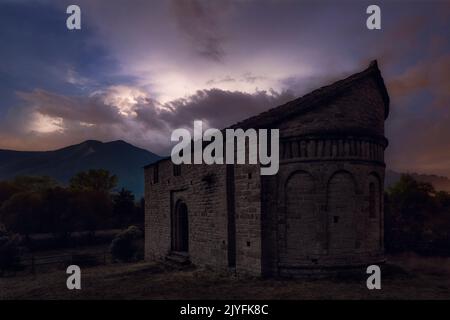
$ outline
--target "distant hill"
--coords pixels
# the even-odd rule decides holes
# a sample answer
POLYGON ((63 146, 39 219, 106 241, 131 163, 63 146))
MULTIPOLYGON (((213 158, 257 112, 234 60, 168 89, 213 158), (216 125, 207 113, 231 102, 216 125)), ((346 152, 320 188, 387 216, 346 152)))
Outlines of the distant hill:
MULTIPOLYGON (((6 150, 0 150, 0 180, 10 179, 22 175, 38 176, 43 175, 49 176, 64 184, 68 183, 70 178, 79 172, 91 169, 105 169, 117 175, 119 179, 119 186, 131 190, 138 198, 142 196, 144 191, 144 183, 143 166, 161 159, 161 157, 149 151, 134 146, 121 140, 104 143, 96 140, 89 140, 79 144, 52 151, 38 152, 29 152, 6 150)), ((417 180, 430 183, 438 190, 450 191, 450 179, 444 176, 409 173, 417 180)), ((385 179, 385 188, 394 184, 399 180, 402 173, 387 169, 385 179)))
MULTIPOLYGON (((426 182, 432 184, 436 190, 440 190, 450 192, 450 180, 448 177, 435 175, 431 175, 412 173, 407 173, 411 176, 418 181, 426 182)), ((385 188, 386 188, 396 183, 400 178, 402 173, 397 172, 387 169, 386 171, 385 182, 385 188)))
POLYGON ((33 175, 31 176, 44 175, 49 176, 64 184, 68 183, 69 179, 77 173, 83 171, 90 169, 105 169, 117 175, 119 179, 119 187, 124 187, 132 191, 138 197, 143 196, 144 184, 143 166, 158 160, 162 157, 151 152, 134 146, 121 140, 104 143, 99 141, 89 140, 82 143, 53 151, 37 152, 29 152, 5 150, 0 150, 0 180, 10 179, 20 175, 33 175))

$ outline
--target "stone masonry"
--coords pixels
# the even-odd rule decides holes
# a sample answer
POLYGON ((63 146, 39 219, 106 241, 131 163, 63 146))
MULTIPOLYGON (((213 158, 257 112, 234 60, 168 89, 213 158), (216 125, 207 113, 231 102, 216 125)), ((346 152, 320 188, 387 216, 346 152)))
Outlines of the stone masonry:
POLYGON ((217 270, 262 276, 290 276, 318 274, 356 268, 383 261, 383 188, 385 168, 384 151, 388 144, 384 134, 384 122, 389 112, 389 97, 375 60, 367 69, 288 103, 233 125, 234 129, 263 128, 280 130, 280 170, 275 176, 261 176, 259 165, 186 165, 174 166, 169 157, 145 167, 145 255, 147 260, 162 260, 174 258, 201 266, 209 266, 217 270))

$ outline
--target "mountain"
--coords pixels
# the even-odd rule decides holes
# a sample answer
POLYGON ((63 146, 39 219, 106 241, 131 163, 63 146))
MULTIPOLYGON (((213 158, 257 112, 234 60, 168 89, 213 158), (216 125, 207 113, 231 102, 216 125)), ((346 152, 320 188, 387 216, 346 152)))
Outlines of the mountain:
MULTIPOLYGON (((119 180, 119 188, 123 187, 132 191, 138 198, 142 196, 144 191, 144 183, 143 166, 161 159, 161 157, 151 152, 134 146, 121 140, 104 143, 96 140, 89 140, 79 144, 52 151, 38 152, 33 152, 5 150, 0 150, 0 180, 10 179, 22 175, 38 176, 43 175, 49 176, 66 185, 76 173, 91 169, 105 169, 118 176, 119 180)), ((450 191, 450 179, 444 176, 407 173, 413 176, 416 180, 431 183, 438 190, 450 191)), ((394 184, 399 180, 402 173, 387 169, 385 179, 385 189, 394 184)))
POLYGON ((123 187, 130 190, 135 194, 137 198, 143 196, 144 186, 144 181, 143 166, 158 160, 162 157, 151 152, 134 146, 121 140, 104 143, 99 141, 89 140, 80 144, 69 146, 58 150, 41 152, 31 152, 4 150, 0 150, 0 180, 4 180, 12 178, 16 176, 27 175, 35 176, 42 175, 49 176, 64 184, 68 183, 71 177, 79 172, 91 169, 105 169, 118 176, 119 180, 118 188, 123 187))
MULTIPOLYGON (((413 173, 407 173, 411 176, 418 181, 430 183, 433 185, 436 190, 450 192, 450 179, 444 176, 432 175, 413 173)), ((396 183, 401 177, 402 173, 396 172, 388 169, 386 170, 385 183, 385 189, 392 185, 396 183)))

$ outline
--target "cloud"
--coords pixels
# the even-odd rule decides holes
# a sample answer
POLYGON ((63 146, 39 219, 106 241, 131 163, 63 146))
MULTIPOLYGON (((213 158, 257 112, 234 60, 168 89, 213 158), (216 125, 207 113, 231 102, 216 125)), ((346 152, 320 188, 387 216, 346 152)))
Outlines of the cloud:
POLYGON ((224 44, 225 38, 220 23, 226 13, 229 9, 229 3, 222 1, 196 0, 171 0, 171 6, 172 12, 179 30, 186 36, 197 53, 206 58, 217 62, 222 61, 225 56, 224 44))
POLYGON ((42 115, 54 118, 61 118, 65 121, 75 121, 87 123, 102 124, 108 124, 120 122, 119 109, 115 106, 105 104, 101 96, 96 95, 89 97, 73 97, 54 93, 43 90, 37 89, 30 92, 19 92, 18 95, 26 104, 29 111, 33 113, 38 113, 42 115))
POLYGON ((431 17, 420 15, 414 15, 401 18, 396 18, 400 20, 395 25, 390 28, 389 32, 384 33, 380 41, 376 41, 374 44, 374 51, 377 52, 377 59, 386 67, 390 67, 394 66, 407 56, 413 50, 422 44, 419 35, 429 21, 431 17))
POLYGON ((86 77, 82 76, 72 67, 71 67, 67 69, 67 70, 65 79, 67 83, 69 83, 73 85, 83 87, 81 88, 86 88, 93 85, 93 81, 90 79, 86 77))
POLYGON ((100 90, 93 93, 90 97, 98 97, 104 104, 115 107, 119 110, 120 115, 128 117, 136 115, 135 110, 136 105, 143 102, 148 100, 148 95, 143 89, 125 85, 114 85, 109 87, 105 90, 100 90))
POLYGON ((421 61, 405 70, 402 74, 392 78, 387 84, 392 99, 391 114, 387 123, 387 134, 390 140, 390 145, 388 149, 388 165, 397 170, 417 171, 423 173, 449 175, 450 161, 448 142, 450 135, 450 72, 450 54, 442 54, 435 56, 431 55, 428 59, 421 61))
POLYGON ((215 85, 227 83, 231 82, 235 82, 238 81, 234 78, 230 76, 225 76, 225 77, 218 79, 212 79, 207 81, 206 84, 207 85, 215 85))
POLYGON ((447 154, 449 87, 449 5, 441 2, 432 4, 416 2, 405 7, 402 3, 381 1, 383 30, 374 32, 365 28, 365 3, 344 2, 338 6, 330 2, 278 1, 218 1, 198 0, 162 1, 134 0, 131 5, 126 0, 103 1, 79 0, 83 15, 83 32, 67 34, 64 11, 70 1, 19 1, 8 1, 0 13, 0 37, 6 45, 0 51, 0 116, 0 147, 35 150, 60 147, 87 139, 111 140, 122 139, 163 154, 170 143, 169 136, 172 129, 183 125, 191 128, 193 119, 202 119, 212 126, 220 128, 275 106, 327 83, 367 67, 369 59, 378 58, 391 98, 391 114, 386 124, 391 145, 388 150, 392 155, 389 164, 420 168, 443 167, 447 154))
POLYGON ((402 117, 397 117, 390 122, 387 130, 390 138, 390 142, 387 152, 387 162, 389 167, 398 170, 432 174, 449 175, 450 159, 448 145, 448 138, 450 135, 450 111, 447 109, 442 109, 430 108, 427 112, 420 114, 402 111, 402 117))
POLYGON ((426 90, 433 95, 433 105, 443 107, 450 107, 450 54, 444 54, 421 62, 409 68, 403 73, 388 82, 389 89, 392 95, 398 98, 411 95, 426 90))
POLYGON ((290 92, 286 91, 280 93, 274 92, 259 91, 252 94, 236 91, 229 91, 218 89, 210 89, 206 90, 201 90, 186 98, 177 99, 161 105, 154 101, 151 101, 136 108, 137 115, 136 120, 143 126, 161 134, 164 139, 157 141, 157 146, 150 147, 150 151, 157 147, 159 152, 169 154, 169 146, 173 144, 170 140, 171 133, 174 129, 181 128, 192 129, 194 120, 202 120, 205 127, 222 129, 231 125, 239 121, 277 106, 289 101, 294 98, 290 92))
POLYGON ((150 98, 142 89, 128 86, 112 86, 85 97, 74 97, 41 90, 18 93, 22 103, 21 107, 7 118, 9 125, 0 129, 1 143, 0 148, 12 148, 26 150, 54 149, 89 139, 110 140, 122 139, 161 154, 168 154, 171 144, 170 137, 172 130, 182 127, 193 128, 193 120, 203 120, 207 126, 221 129, 234 123, 284 103, 294 98, 290 92, 258 91, 252 94, 242 92, 217 89, 200 90, 191 96, 162 103, 150 98))
POLYGON ((150 105, 144 105, 137 110, 138 118, 144 121, 155 123, 159 122, 163 122, 166 127, 173 129, 185 126, 192 126, 193 120, 202 120, 207 122, 211 128, 223 128, 241 120, 259 113, 294 99, 294 96, 288 90, 280 93, 276 92, 259 91, 253 94, 236 91, 227 91, 219 89, 200 90, 187 98, 178 99, 165 104, 158 110, 153 103, 150 105))

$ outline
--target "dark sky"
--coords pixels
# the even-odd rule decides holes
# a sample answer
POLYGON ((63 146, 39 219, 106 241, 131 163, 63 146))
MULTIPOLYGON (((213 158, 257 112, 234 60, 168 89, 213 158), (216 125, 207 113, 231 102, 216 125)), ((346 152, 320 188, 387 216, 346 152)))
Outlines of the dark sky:
POLYGON ((183 0, 179 1, 105 0, 50 1, 46 0, 0 0, 0 148, 23 150, 49 150, 91 139, 106 141, 121 139, 159 153, 167 153, 171 130, 182 126, 191 128, 195 119, 205 120, 209 126, 219 128, 292 99, 316 88, 366 68, 372 59, 378 59, 391 99, 391 114, 386 124, 386 133, 391 143, 387 152, 387 165, 393 169, 450 175, 450 1, 377 1, 382 13, 382 30, 369 31, 366 27, 366 8, 373 2, 359 1, 327 1, 251 0, 231 1, 183 0), (69 31, 66 27, 66 6, 77 3, 82 9, 82 31, 69 31))

